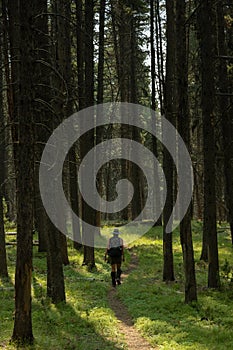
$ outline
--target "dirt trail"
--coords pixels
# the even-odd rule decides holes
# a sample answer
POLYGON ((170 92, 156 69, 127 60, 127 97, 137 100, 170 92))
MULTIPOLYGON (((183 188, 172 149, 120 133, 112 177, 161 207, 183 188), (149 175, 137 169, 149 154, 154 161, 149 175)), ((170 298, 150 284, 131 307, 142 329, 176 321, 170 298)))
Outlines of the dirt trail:
MULTIPOLYGON (((160 349, 157 347, 152 347, 139 333, 134 326, 132 319, 127 309, 121 301, 116 294, 117 292, 115 288, 111 288, 108 295, 109 304, 116 316, 119 321, 119 331, 124 335, 126 346, 127 344, 127 350, 147 350, 160 349)), ((131 262, 129 267, 122 275, 122 279, 125 281, 131 271, 136 268, 137 264, 137 257, 134 253, 131 256, 131 262)))

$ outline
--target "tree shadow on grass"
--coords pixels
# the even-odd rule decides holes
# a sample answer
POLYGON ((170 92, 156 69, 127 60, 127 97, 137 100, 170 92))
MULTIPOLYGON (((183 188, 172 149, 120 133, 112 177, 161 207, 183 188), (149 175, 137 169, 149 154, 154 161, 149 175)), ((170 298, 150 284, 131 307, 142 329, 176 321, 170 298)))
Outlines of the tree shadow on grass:
POLYGON ((224 299, 221 292, 216 292, 209 290, 202 291, 199 295, 199 301, 190 305, 184 304, 184 286, 182 280, 169 283, 162 282, 161 277, 161 271, 162 261, 156 248, 143 246, 139 253, 139 259, 142 259, 139 266, 130 274, 126 282, 119 291, 119 296, 128 309, 137 327, 148 337, 153 345, 160 345, 166 348, 179 349, 228 350, 232 349, 233 329, 233 301, 224 299), (147 254, 144 258, 140 254, 147 254))
POLYGON ((53 350, 66 349, 91 350, 116 350, 125 348, 117 332, 113 314, 108 307, 105 298, 107 283, 101 274, 96 273, 89 276, 83 267, 78 268, 76 263, 65 268, 65 275, 67 302, 56 305, 51 304, 50 300, 46 296, 46 286, 41 284, 35 275, 33 278, 33 308, 32 312, 33 322, 33 331, 35 339, 35 346, 29 349, 44 349, 48 348, 53 350))
POLYGON ((34 325, 35 346, 30 349, 45 349, 47 348, 53 350, 65 349, 92 350, 113 350, 122 349, 122 347, 111 340, 107 339, 96 330, 92 320, 88 321, 88 309, 85 311, 86 315, 82 317, 71 305, 70 303, 61 303, 56 306, 52 305, 43 305, 34 307, 33 317, 34 325))

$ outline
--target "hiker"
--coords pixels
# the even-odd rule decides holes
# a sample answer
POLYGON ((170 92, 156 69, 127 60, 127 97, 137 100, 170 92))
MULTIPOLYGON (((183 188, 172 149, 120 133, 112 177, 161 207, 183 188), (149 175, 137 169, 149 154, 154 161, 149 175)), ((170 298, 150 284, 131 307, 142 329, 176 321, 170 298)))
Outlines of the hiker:
POLYGON ((121 283, 121 279, 120 279, 122 271, 121 268, 121 264, 123 260, 124 262, 124 250, 123 241, 119 236, 120 232, 119 230, 115 228, 112 233, 114 235, 109 240, 105 255, 105 262, 108 254, 108 260, 111 265, 111 269, 113 270, 111 272, 112 286, 115 287, 117 283, 119 286, 121 283))

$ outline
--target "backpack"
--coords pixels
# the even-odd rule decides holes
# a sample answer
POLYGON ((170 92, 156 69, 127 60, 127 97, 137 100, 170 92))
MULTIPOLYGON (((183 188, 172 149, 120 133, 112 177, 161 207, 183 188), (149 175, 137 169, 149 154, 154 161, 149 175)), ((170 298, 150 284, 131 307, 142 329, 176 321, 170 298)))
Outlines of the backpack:
POLYGON ((122 248, 120 247, 113 247, 108 250, 108 255, 111 257, 120 257, 122 254, 122 248))
POLYGON ((122 254, 122 242, 120 238, 114 239, 116 238, 111 238, 110 241, 110 248, 108 250, 108 255, 111 257, 120 257, 122 254))

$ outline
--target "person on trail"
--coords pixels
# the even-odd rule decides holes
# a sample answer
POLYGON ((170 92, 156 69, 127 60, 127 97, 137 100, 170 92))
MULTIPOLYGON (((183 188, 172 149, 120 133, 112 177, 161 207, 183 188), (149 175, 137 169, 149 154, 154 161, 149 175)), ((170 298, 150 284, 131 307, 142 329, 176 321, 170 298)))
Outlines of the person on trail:
POLYGON ((119 286, 121 283, 121 272, 122 274, 121 265, 122 261, 124 261, 124 248, 123 241, 119 236, 120 232, 116 227, 112 233, 114 235, 109 240, 105 255, 105 261, 107 258, 107 254, 108 256, 108 260, 111 265, 111 270, 112 268, 111 274, 112 286, 115 287, 117 283, 119 286))

